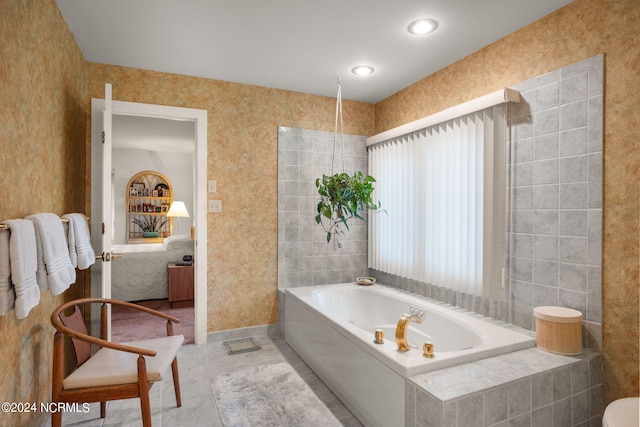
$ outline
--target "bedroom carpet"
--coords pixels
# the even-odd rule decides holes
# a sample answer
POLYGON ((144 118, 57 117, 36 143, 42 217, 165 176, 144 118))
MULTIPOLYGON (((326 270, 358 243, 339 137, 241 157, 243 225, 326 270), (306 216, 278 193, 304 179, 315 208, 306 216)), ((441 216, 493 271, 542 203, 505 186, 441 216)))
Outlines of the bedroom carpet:
POLYGON ((261 426, 296 427, 300 426, 311 427, 315 426, 319 427, 342 426, 342 424, 318 398, 304 381, 288 363, 275 363, 262 366, 253 366, 220 375, 212 382, 212 388, 223 424, 228 427, 261 426))
MULTIPOLYGON (((146 338, 152 338, 166 336, 166 320, 152 316, 142 312, 138 312, 124 307, 112 306, 112 342, 125 342, 138 340, 146 338)), ((137 304, 145 306, 176 317, 180 319, 180 323, 174 325, 174 334, 185 336, 185 344, 194 343, 194 307, 180 308, 171 308, 167 299, 164 300, 150 300, 134 302, 137 304)))

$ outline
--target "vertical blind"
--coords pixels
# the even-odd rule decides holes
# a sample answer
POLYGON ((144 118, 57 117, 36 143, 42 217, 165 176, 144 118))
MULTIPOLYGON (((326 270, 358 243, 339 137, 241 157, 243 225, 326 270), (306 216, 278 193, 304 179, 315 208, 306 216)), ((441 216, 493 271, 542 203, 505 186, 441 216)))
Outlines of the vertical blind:
POLYGON ((502 258, 506 228, 506 211, 505 106, 499 105, 373 145, 369 147, 369 174, 377 180, 374 199, 380 201, 387 213, 369 214, 369 267, 380 271, 478 296, 488 296, 483 290, 483 282, 500 283, 502 276, 502 258))

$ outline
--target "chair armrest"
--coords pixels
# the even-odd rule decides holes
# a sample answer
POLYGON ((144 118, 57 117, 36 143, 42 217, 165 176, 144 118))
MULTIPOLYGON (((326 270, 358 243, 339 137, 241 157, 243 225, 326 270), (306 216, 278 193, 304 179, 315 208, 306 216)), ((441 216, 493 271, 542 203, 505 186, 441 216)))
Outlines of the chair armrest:
POLYGON ((123 301, 108 299, 99 298, 95 298, 90 302, 102 302, 114 305, 124 306, 138 311, 142 311, 147 313, 164 319, 170 321, 174 323, 178 323, 181 321, 175 317, 150 308, 135 304, 123 301))
POLYGON ((59 315, 64 311, 70 307, 81 304, 106 303, 122 306, 147 313, 166 320, 173 323, 179 323, 179 319, 173 316, 152 309, 127 302, 103 298, 84 298, 75 300, 63 304, 53 311, 51 318, 52 325, 60 332, 71 337, 102 347, 106 347, 116 350, 148 356, 156 356, 156 351, 112 342, 73 330, 65 326, 61 321, 59 315))
POLYGON ((69 336, 98 346, 131 353, 135 353, 141 355, 154 357, 157 353, 155 351, 112 342, 98 338, 75 331, 63 325, 58 316, 59 312, 57 309, 53 314, 52 312, 51 321, 54 327, 61 333, 69 336))

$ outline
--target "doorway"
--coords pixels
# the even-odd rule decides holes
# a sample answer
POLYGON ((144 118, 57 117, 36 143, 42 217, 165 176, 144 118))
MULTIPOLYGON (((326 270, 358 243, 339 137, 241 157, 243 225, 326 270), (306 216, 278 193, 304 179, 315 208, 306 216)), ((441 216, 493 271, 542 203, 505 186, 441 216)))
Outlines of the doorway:
MULTIPOLYGON (((192 168, 193 190, 194 259, 194 313, 195 343, 206 342, 207 283, 206 276, 207 267, 206 246, 206 196, 207 134, 207 111, 194 109, 119 101, 112 101, 111 114, 121 119, 160 119, 168 123, 174 122, 191 123, 195 129, 195 143, 193 149, 193 163, 192 168)), ((113 209, 114 200, 108 207, 97 201, 102 200, 102 186, 93 184, 101 181, 102 167, 102 118, 106 102, 102 99, 92 99, 92 184, 91 189, 92 207, 91 212, 92 218, 100 220, 103 216, 104 208, 113 209)), ((101 285, 102 268, 96 268, 95 274, 92 268, 92 283, 91 296, 111 297, 111 282, 101 285)), ((92 235, 99 226, 92 220, 92 235)), ((157 145, 163 142, 155 140, 157 145)), ((113 124, 117 125, 118 119, 113 124)))

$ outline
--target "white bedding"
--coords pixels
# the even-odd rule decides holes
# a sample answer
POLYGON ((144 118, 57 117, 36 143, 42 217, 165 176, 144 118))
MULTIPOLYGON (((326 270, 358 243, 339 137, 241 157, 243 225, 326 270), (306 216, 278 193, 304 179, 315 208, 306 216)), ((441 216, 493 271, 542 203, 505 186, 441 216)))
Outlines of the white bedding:
POLYGON ((167 263, 181 261, 184 255, 194 255, 193 241, 188 238, 175 236, 167 239, 160 245, 148 245, 148 251, 140 251, 142 245, 135 245, 137 248, 123 248, 124 245, 112 248, 114 253, 122 253, 122 258, 115 258, 112 263, 112 298, 125 301, 136 301, 152 299, 168 299, 167 263))

